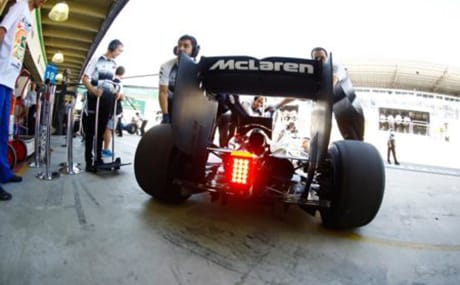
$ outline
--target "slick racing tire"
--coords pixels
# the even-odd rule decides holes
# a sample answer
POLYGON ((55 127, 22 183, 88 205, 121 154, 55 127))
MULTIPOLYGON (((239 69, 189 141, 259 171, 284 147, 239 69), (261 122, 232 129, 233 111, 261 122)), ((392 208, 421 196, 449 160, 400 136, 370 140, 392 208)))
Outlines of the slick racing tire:
POLYGON ((380 207, 383 198, 385 185, 385 175, 384 166, 380 155, 378 151, 373 145, 358 141, 344 140, 333 143, 329 150, 329 156, 331 163, 331 187, 327 199, 331 201, 330 208, 325 208, 320 210, 323 226, 335 229, 344 229, 353 228, 365 225, 374 219, 380 207))
POLYGON ((9 165, 11 169, 14 169, 17 163, 17 157, 16 152, 13 146, 9 143, 8 144, 8 149, 7 156, 9 165))
POLYGON ((138 145, 135 153, 134 166, 136 180, 143 191, 162 202, 175 204, 180 203, 188 199, 190 195, 184 191, 180 185, 173 183, 174 179, 181 176, 184 168, 181 153, 174 147, 172 129, 170 124, 161 124, 155 126, 145 133, 138 145))

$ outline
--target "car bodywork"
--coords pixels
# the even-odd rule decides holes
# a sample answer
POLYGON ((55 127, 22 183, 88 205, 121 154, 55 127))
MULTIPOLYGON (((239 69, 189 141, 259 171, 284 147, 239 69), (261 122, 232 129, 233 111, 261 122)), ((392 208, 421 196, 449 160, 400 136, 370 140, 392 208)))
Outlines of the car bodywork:
POLYGON ((158 125, 149 130, 140 141, 136 151, 135 162, 136 179, 143 190, 155 198, 165 202, 176 203, 184 201, 192 194, 208 191, 213 201, 219 200, 227 201, 230 196, 276 199, 287 205, 296 204, 312 215, 319 211, 324 225, 331 228, 352 228, 368 224, 377 213, 383 198, 385 182, 384 166, 378 152, 372 145, 359 141, 340 141, 330 144, 330 135, 332 123, 332 56, 325 62, 297 58, 275 57, 260 59, 243 56, 203 57, 197 63, 187 56, 181 54, 176 81, 171 124, 158 125), (238 140, 236 148, 220 147, 213 144, 217 115, 217 94, 245 94, 294 98, 314 101, 311 117, 311 136, 308 157, 281 156, 273 154, 267 146, 270 142, 271 124, 268 119, 246 117, 238 122, 237 130, 238 140), (235 171, 236 161, 244 163, 245 178, 244 183, 234 182, 230 173, 235 171), (212 161, 211 156, 219 158, 212 161))

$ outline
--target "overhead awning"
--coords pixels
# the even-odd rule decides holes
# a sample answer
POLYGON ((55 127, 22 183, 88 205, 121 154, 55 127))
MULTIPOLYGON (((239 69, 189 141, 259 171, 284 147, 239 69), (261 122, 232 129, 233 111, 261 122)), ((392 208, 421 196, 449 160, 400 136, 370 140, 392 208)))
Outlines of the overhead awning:
POLYGON ((41 9, 41 19, 43 39, 46 52, 46 57, 49 63, 54 54, 59 51, 64 54, 64 62, 61 64, 56 64, 58 68, 58 72, 62 72, 67 67, 71 73, 69 77, 70 81, 79 81, 84 70, 99 44, 116 17, 129 0, 66 0, 70 11, 68 20, 64 22, 55 22, 50 19, 48 15, 52 7, 62 0, 49 0, 41 9))

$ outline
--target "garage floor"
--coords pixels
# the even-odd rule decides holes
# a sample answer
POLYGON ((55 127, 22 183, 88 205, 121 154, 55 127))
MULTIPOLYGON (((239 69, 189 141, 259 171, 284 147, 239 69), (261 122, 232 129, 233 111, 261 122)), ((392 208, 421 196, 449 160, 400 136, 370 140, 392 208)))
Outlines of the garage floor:
MULTIPOLYGON (((311 217, 294 206, 285 213, 279 208, 243 203, 231 203, 225 206, 211 203, 207 194, 194 196, 185 205, 169 206, 160 204, 141 191, 136 182, 132 165, 123 167, 117 174, 96 175, 84 172, 76 175, 64 176, 52 181, 39 180, 35 176, 40 170, 24 167, 20 171, 24 176, 23 183, 3 185, 13 196, 13 200, 0 203, 0 284, 66 285, 81 284, 327 284, 399 284, 403 285, 440 284, 460 284, 460 171, 446 171, 411 165, 407 168, 404 163, 400 166, 388 166, 386 192, 380 212, 371 224, 353 231, 338 232, 326 230, 321 226, 319 217, 311 217)), ((117 152, 124 162, 132 161, 138 136, 125 136, 117 141, 117 152)), ((52 170, 56 170, 59 163, 66 161, 66 149, 60 146, 65 140, 61 137, 53 137, 52 170)), ((74 140, 75 161, 83 161, 83 145, 74 140)))

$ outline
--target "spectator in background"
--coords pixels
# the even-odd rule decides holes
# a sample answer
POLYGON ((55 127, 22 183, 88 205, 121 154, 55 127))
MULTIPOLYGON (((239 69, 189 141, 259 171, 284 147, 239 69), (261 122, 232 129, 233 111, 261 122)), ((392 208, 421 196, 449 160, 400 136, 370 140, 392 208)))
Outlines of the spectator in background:
POLYGON ((35 82, 32 82, 30 86, 30 90, 28 91, 24 100, 24 104, 27 109, 27 123, 28 135, 34 135, 35 133, 35 123, 37 96, 37 86, 35 82))
POLYGON ((387 128, 387 119, 385 114, 383 113, 381 113, 379 117, 379 129, 382 130, 386 130, 387 128))
POLYGON ((403 128, 405 133, 409 133, 410 131, 411 119, 407 113, 406 113, 403 118, 403 128))
POLYGON ((444 124, 444 139, 447 143, 448 142, 450 141, 450 137, 449 132, 448 124, 446 121, 444 124))
POLYGON ((397 165, 399 165, 399 163, 396 157, 396 151, 395 134, 392 128, 390 128, 389 131, 389 135, 387 143, 387 161, 390 165, 391 163, 390 157, 390 153, 392 154, 394 162, 397 165))
POLYGON ((56 125, 56 130, 55 134, 62 135, 66 134, 66 125, 68 114, 68 112, 70 109, 72 101, 72 96, 75 97, 75 92, 68 90, 69 84, 70 69, 66 68, 63 73, 63 77, 60 81, 56 81, 56 88, 54 106, 54 121, 56 125))
POLYGON ((395 127, 395 120, 393 115, 391 114, 393 113, 389 113, 387 117, 388 127, 388 129, 394 129, 395 127))
POLYGON ((27 113, 26 107, 25 107, 23 98, 21 96, 17 96, 15 102, 14 106, 15 108, 15 123, 14 130, 15 128, 14 134, 16 135, 17 134, 21 135, 25 134, 26 127, 27 113))
POLYGON ((403 123, 402 115, 399 113, 397 113, 395 117, 395 123, 396 131, 401 132, 403 132, 403 128, 402 121, 403 123))

